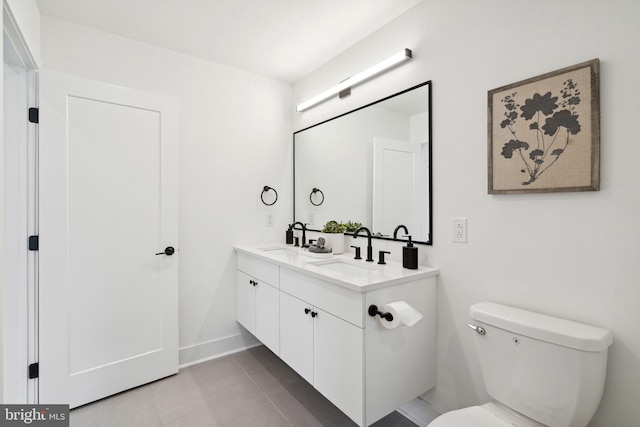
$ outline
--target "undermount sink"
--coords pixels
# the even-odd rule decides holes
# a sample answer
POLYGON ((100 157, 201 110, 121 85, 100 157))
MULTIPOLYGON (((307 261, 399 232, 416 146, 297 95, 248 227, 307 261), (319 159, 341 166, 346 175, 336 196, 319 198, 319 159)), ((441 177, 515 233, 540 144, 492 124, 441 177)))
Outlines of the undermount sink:
POLYGON ((316 261, 311 261, 306 264, 313 265, 323 269, 333 271, 344 274, 361 274, 377 270, 377 267, 363 261, 357 261, 339 258, 335 259, 331 259, 316 261))
POLYGON ((275 255, 288 255, 292 254, 297 253, 297 248, 285 246, 272 246, 274 247, 270 247, 260 248, 259 250, 275 255))

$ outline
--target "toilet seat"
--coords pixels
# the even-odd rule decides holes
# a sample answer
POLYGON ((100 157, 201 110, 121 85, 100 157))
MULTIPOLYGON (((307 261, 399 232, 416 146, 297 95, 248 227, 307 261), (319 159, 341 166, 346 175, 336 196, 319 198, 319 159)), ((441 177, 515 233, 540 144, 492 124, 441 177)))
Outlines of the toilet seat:
POLYGON ((448 412, 440 416, 430 423, 427 427, 458 427, 462 426, 485 427, 513 427, 514 425, 499 418, 493 413, 480 406, 474 406, 448 412))

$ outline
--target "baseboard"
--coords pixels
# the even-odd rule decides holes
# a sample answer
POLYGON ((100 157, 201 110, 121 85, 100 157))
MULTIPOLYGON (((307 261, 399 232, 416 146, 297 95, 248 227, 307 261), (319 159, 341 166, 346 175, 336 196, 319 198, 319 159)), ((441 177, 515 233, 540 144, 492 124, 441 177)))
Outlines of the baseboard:
POLYGON ((239 334, 222 338, 186 347, 179 349, 179 368, 184 368, 199 363, 231 354, 257 346, 262 344, 256 338, 249 334, 239 334))
POLYGON ((429 404, 425 401, 419 398, 417 398, 401 406, 398 410, 399 413, 416 424, 421 427, 425 427, 442 413, 429 404))

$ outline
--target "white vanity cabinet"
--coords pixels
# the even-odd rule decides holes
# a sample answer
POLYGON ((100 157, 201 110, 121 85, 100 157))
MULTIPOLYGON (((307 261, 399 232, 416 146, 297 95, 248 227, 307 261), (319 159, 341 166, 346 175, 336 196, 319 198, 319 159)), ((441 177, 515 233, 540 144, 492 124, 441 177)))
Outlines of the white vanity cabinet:
POLYGON ((279 266, 242 254, 238 254, 237 261, 237 321, 277 355, 279 351, 279 333, 280 329, 279 318, 279 301, 280 293, 278 289, 279 277, 279 266))
MULTIPOLYGON (((330 293, 321 288, 342 290, 334 285, 286 269, 281 267, 280 320, 280 357, 329 400, 353 420, 362 426, 363 416, 363 386, 364 382, 363 355, 363 329, 333 314, 329 310, 339 312, 340 300, 326 304, 322 297, 318 298, 317 293, 330 293)), ((355 296, 359 295, 352 291, 346 291, 355 296)), ((359 306, 355 313, 361 312, 359 306)))
MULTIPOLYGON (((238 321, 342 411, 360 426, 368 426, 435 386, 436 338, 436 278, 439 270, 423 267, 417 270, 406 270, 398 263, 370 268, 354 275, 331 272, 288 250, 238 248, 238 321), (378 315, 373 317, 368 314, 369 305, 381 307, 393 301, 405 301, 422 314, 423 318, 414 325, 388 329, 378 315), (266 296, 261 295, 262 288, 269 288, 266 296)), ((334 259, 345 259, 349 257, 335 255, 334 259)))

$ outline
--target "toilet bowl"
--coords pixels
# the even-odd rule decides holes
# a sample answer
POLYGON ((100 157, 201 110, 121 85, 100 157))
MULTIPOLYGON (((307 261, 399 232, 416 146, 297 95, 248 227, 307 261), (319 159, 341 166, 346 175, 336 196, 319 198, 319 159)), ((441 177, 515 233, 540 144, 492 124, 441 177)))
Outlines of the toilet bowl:
POLYGON ((475 323, 468 325, 473 334, 482 375, 488 393, 494 401, 483 405, 470 407, 446 413, 432 421, 428 427, 586 427, 600 404, 605 380, 608 349, 613 342, 611 332, 593 326, 491 302, 484 302, 471 306, 470 315, 475 323))

